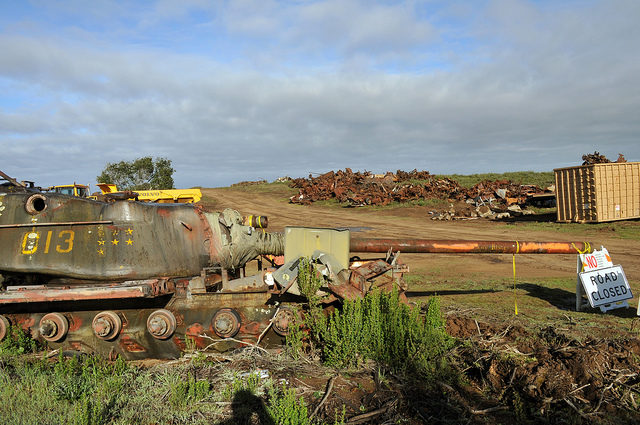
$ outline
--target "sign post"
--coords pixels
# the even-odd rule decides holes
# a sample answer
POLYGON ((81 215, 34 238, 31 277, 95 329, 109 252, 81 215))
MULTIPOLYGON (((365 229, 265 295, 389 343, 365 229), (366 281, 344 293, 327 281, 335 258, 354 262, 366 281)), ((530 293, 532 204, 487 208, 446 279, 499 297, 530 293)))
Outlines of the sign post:
POLYGON ((614 265, 606 248, 602 247, 600 251, 596 250, 590 254, 579 254, 578 258, 577 267, 578 276, 576 286, 576 310, 580 311, 583 306, 583 295, 587 295, 588 300, 591 307, 599 307, 602 312, 618 308, 629 306, 627 300, 633 298, 632 292, 621 265, 614 265))

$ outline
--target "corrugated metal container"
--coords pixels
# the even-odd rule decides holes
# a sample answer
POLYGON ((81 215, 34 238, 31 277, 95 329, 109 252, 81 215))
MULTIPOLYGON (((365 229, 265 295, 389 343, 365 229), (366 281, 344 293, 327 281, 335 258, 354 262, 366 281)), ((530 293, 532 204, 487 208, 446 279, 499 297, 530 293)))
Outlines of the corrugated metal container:
POLYGON ((629 219, 640 218, 640 162, 628 162, 626 163, 607 163, 555 169, 556 194, 557 206, 557 220, 561 222, 600 222, 629 219))

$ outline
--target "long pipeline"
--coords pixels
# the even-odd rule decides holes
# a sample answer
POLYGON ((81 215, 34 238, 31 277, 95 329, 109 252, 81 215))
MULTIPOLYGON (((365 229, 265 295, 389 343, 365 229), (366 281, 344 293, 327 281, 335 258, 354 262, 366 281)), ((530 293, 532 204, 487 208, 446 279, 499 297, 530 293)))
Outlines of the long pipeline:
POLYGON ((485 241, 449 240, 401 239, 356 238, 352 238, 350 242, 350 251, 365 253, 384 253, 390 249, 406 253, 493 253, 516 254, 565 254, 592 253, 592 247, 589 242, 547 242, 525 241, 485 241))

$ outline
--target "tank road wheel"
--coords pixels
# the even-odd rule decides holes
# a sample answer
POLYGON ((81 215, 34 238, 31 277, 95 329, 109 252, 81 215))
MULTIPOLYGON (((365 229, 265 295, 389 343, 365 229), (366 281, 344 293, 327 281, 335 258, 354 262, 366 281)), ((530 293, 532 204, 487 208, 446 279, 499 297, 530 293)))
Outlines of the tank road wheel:
POLYGON ((224 308, 217 311, 214 316, 211 323, 214 331, 220 338, 231 338, 237 334, 241 325, 241 319, 239 314, 234 309, 228 308, 224 308))
POLYGON ((66 336, 69 329, 69 324, 66 317, 59 313, 49 313, 41 318, 39 325, 39 334, 46 340, 52 342, 57 342, 61 340, 66 336))
POLYGON ((95 335, 99 338, 108 341, 115 339, 118 336, 122 329, 122 320, 118 314, 112 311, 104 311, 97 314, 92 321, 92 327, 95 335))
POLYGON ((0 341, 1 341, 6 337, 10 327, 10 324, 8 320, 5 316, 1 315, 0 316, 0 341))
POLYGON ((157 339, 165 340, 171 337, 175 331, 177 326, 177 322, 173 313, 165 309, 161 309, 155 311, 149 315, 147 322, 147 329, 152 336, 157 339))
POLYGON ((295 324, 296 318, 296 313, 290 308, 284 307, 279 310, 277 314, 273 320, 273 328, 276 333, 281 336, 287 336, 290 331, 290 327, 295 324))

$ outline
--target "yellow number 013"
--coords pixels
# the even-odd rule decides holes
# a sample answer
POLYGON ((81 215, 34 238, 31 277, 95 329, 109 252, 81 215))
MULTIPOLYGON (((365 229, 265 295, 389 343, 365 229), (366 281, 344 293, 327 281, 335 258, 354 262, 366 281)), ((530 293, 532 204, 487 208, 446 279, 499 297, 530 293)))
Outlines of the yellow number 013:
MULTIPOLYGON (((63 230, 58 233, 57 237, 60 241, 55 248, 58 253, 66 253, 71 252, 73 248, 74 238, 75 234, 73 230, 63 230)), ((24 235, 22 243, 22 254, 28 255, 36 253, 38 249, 38 245, 40 238, 40 232, 29 232, 24 235)), ((44 252, 45 254, 49 253, 50 244, 53 231, 49 230, 46 237, 44 252)))

